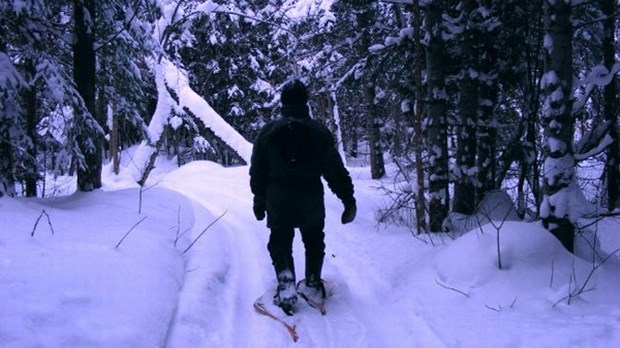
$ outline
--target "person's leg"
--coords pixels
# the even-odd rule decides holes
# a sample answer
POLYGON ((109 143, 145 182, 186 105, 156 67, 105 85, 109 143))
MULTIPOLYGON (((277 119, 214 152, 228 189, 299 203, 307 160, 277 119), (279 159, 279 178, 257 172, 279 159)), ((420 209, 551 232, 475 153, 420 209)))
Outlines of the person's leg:
POLYGON ((306 282, 311 284, 320 281, 323 264, 325 247, 324 238, 324 222, 322 221, 314 225, 301 227, 300 229, 305 249, 305 272, 306 282))
POLYGON ((294 235, 294 228, 272 228, 269 240, 267 247, 271 257, 273 266, 277 277, 285 271, 290 271, 294 277, 295 272, 294 263, 292 255, 292 247, 294 235))
POLYGON ((294 311, 297 300, 297 294, 295 286, 295 272, 294 261, 292 255, 292 246, 294 235, 294 228, 272 228, 268 246, 269 251, 278 282, 277 292, 274 298, 274 303, 282 308, 286 314, 291 315, 294 311))

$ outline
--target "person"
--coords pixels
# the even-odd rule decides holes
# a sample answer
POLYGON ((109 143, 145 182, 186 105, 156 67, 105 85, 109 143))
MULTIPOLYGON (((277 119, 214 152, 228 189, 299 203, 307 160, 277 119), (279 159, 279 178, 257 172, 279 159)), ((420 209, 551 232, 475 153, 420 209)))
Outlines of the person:
POLYGON ((296 79, 284 85, 281 93, 282 117, 267 123, 260 131, 253 148, 250 169, 250 184, 253 195, 253 211, 256 219, 260 221, 267 217, 267 227, 271 228, 267 247, 276 275, 277 287, 273 302, 287 314, 292 315, 296 307, 298 293, 306 298, 325 298, 325 291, 321 275, 324 257, 324 221, 325 217, 324 190, 321 177, 325 178, 329 188, 345 205, 340 221, 345 224, 354 220, 356 212, 353 183, 336 148, 334 138, 326 126, 310 118, 308 106, 308 94, 305 84, 296 79), (305 250, 305 280, 295 285, 296 277, 292 251, 295 227, 299 229, 305 250))

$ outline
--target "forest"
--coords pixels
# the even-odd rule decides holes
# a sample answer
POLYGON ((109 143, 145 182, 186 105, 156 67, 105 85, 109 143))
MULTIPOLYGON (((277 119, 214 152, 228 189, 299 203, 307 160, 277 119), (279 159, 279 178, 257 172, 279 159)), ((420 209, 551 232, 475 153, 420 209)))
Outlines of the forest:
POLYGON ((511 198, 521 219, 538 220, 571 251, 580 204, 595 204, 597 215, 611 215, 620 205, 620 155, 618 116, 620 112, 619 11, 617 0, 252 0, 208 1, 185 0, 0 0, 0 196, 43 197, 48 177, 75 176, 79 192, 100 189, 103 164, 112 162, 114 172, 131 171, 136 183, 144 185, 158 155, 176 159, 178 166, 197 160, 211 160, 226 166, 248 165, 252 142, 263 124, 279 115, 280 86, 296 77, 309 86, 312 116, 330 127, 349 166, 367 166, 373 179, 384 178, 387 164, 399 168, 393 184, 383 190, 390 203, 377 215, 380 222, 407 224, 414 233, 450 231, 454 214, 473 215, 487 193, 503 189, 511 198), (119 166, 126 149, 138 147, 129 167, 119 166))

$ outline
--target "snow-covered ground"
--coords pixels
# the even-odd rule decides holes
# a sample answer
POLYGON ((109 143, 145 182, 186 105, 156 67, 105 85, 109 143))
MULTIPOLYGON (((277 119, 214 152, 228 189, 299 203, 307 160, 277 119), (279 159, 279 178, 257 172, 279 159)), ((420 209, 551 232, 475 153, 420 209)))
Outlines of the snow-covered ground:
MULTIPOLYGON (((328 314, 322 317, 314 310, 303 310, 290 320, 296 325, 300 340, 295 344, 281 325, 253 311, 253 300, 275 284, 267 249, 268 229, 252 215, 247 167, 225 168, 211 162, 194 162, 176 170, 161 162, 143 195, 143 203, 139 214, 139 190, 126 178, 105 174, 105 190, 44 199, 0 198, 0 347, 405 347, 620 347, 620 260, 616 251, 620 246, 620 222, 612 217, 590 227, 586 239, 578 238, 578 257, 573 257, 537 223, 505 222, 499 233, 499 247, 503 268, 498 270, 497 231, 491 223, 457 238, 441 235, 414 237, 405 228, 377 226, 373 213, 382 201, 377 182, 369 179, 368 168, 351 168, 359 207, 356 222, 344 226, 339 223, 342 205, 333 195, 327 193, 326 252, 324 276, 335 284, 336 292, 328 303, 328 314), (596 233, 594 260, 585 240, 593 241, 596 233), (611 257, 591 274, 593 266, 615 251, 611 257), (221 215, 221 219, 205 231, 206 227, 221 215)), ((303 274, 303 248, 298 235, 295 242, 296 274, 303 274)))

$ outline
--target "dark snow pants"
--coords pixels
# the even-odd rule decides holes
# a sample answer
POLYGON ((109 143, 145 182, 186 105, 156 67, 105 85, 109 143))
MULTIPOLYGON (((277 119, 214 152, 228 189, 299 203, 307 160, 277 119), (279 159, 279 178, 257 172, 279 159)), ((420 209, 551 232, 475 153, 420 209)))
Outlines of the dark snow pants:
MULTIPOLYGON (((324 239, 324 222, 322 221, 316 225, 300 227, 299 229, 301 233, 302 239, 305 249, 305 275, 306 279, 321 279, 321 272, 323 263, 325 246, 324 239)), ((278 227, 276 228, 271 228, 271 232, 268 244, 268 248, 276 274, 276 276, 287 270, 293 273, 293 277, 295 277, 295 271, 294 262, 292 254, 293 242, 295 232, 293 227, 278 227)))

